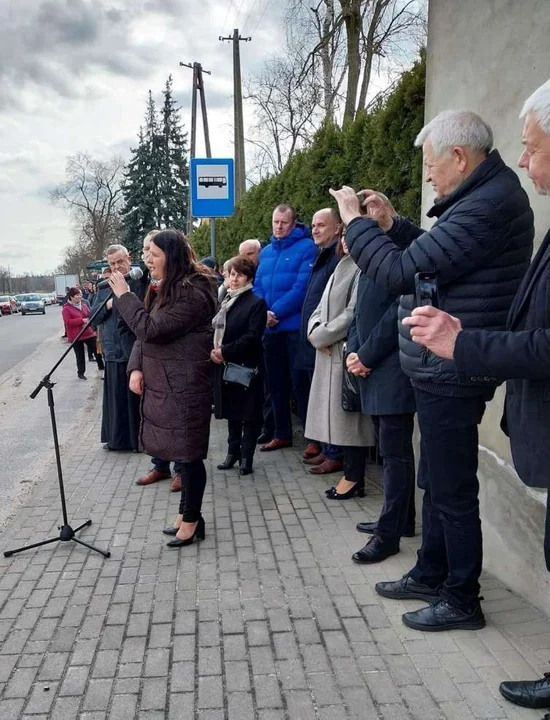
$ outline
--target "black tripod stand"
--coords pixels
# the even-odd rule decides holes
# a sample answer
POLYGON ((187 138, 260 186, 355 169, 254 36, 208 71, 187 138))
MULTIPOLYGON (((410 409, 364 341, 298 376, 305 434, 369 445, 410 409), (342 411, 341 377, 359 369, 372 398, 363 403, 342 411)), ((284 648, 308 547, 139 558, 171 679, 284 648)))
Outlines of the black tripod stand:
POLYGON ((53 436, 63 519, 63 525, 57 526, 60 532, 59 536, 4 552, 4 557, 9 557, 17 553, 59 541, 68 541, 72 540, 102 555, 106 558, 110 557, 110 552, 99 549, 77 538, 75 534, 83 528, 92 525, 91 518, 73 530, 68 520, 60 453, 55 412, 53 388, 55 384, 50 380, 55 370, 59 367, 74 345, 88 328, 98 314, 112 296, 111 291, 88 320, 79 333, 54 366, 44 377, 30 395, 30 399, 35 399, 42 389, 46 387, 53 436))

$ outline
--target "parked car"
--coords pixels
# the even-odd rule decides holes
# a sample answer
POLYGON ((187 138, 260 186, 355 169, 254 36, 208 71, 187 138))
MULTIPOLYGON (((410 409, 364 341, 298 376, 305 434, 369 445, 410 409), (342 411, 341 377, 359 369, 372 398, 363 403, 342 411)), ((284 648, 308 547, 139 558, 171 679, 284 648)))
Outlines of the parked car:
POLYGON ((24 315, 32 313, 38 313, 45 314, 45 304, 43 299, 40 294, 34 293, 30 294, 26 294, 20 295, 21 309, 21 314, 24 315))
POLYGON ((18 312, 17 306, 14 298, 8 295, 0 296, 0 310, 2 314, 13 314, 18 312))

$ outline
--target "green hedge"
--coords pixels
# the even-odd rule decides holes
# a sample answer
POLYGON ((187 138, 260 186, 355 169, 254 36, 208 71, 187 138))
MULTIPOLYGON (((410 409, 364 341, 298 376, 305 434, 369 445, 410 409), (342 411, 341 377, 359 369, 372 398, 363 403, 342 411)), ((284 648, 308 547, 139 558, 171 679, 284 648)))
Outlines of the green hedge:
MULTIPOLYGON (((334 204, 327 190, 347 184, 358 190, 369 187, 385 193, 400 213, 419 221, 420 217, 422 170, 421 150, 413 148, 413 142, 424 123, 425 57, 424 52, 413 67, 402 75, 392 92, 371 111, 362 113, 351 123, 342 128, 332 124, 326 124, 317 132, 308 148, 296 154, 278 175, 268 178, 250 189, 243 197, 233 217, 217 221, 217 259, 222 261, 235 254, 241 240, 251 237, 267 240, 271 234, 271 217, 273 209, 278 203, 289 203, 297 207, 299 219, 309 224, 314 211, 334 204)), ((192 239, 198 254, 202 256, 210 254, 210 230, 207 223, 193 233, 192 239)))

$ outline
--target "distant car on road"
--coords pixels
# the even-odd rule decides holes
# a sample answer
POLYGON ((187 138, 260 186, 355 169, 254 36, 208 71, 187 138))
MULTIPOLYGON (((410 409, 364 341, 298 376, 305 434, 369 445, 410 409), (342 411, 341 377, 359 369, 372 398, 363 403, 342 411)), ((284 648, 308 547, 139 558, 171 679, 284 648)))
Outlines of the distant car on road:
POLYGON ((45 314, 45 302, 39 293, 32 293, 30 294, 23 294, 19 296, 21 304, 21 314, 24 315, 32 313, 38 313, 45 314))
POLYGON ((17 304, 14 298, 8 295, 0 296, 0 310, 2 314, 13 314, 18 312, 17 304))

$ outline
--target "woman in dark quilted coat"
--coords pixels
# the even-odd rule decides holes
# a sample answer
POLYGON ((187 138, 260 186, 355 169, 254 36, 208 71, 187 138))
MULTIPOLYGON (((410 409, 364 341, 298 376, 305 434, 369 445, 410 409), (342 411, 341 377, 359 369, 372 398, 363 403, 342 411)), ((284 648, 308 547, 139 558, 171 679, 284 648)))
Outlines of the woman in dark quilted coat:
POLYGON ((212 345, 212 321, 217 305, 217 283, 209 270, 197 262, 193 249, 180 231, 170 229, 159 232, 151 242, 147 262, 151 277, 157 284, 150 284, 144 303, 131 292, 123 276, 117 272, 112 272, 110 284, 117 298, 118 311, 137 338, 128 363, 131 390, 142 396, 140 439, 142 446, 150 455, 182 464, 182 487, 179 513, 173 527, 164 529, 166 534, 175 536, 169 547, 182 547, 204 537, 204 521, 201 509, 206 480, 204 462, 208 449, 212 399, 212 366, 210 360, 212 345))

